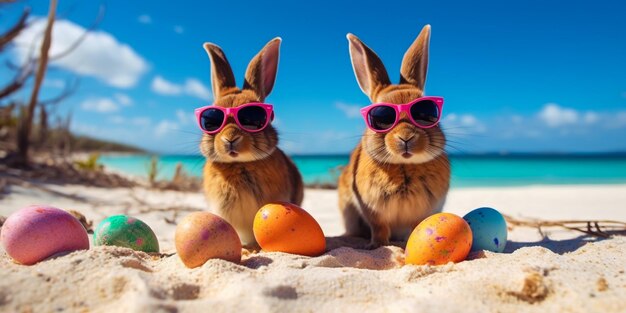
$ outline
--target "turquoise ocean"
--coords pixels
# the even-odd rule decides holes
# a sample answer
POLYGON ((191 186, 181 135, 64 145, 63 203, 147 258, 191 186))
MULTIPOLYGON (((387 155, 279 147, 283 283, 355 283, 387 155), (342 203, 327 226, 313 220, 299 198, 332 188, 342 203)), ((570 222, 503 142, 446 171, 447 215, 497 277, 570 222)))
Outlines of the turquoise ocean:
MULTIPOLYGON (((606 155, 454 155, 450 157, 452 169, 452 187, 509 186, 517 186, 543 184, 613 184, 626 183, 626 155, 620 154, 610 154, 606 155)), ((349 160, 349 155, 296 155, 292 157, 301 172, 306 184, 334 184, 340 173, 340 167, 346 165, 349 160)), ((100 162, 108 168, 128 174, 145 177, 152 155, 107 155, 101 157, 100 162)), ((201 156, 183 155, 157 155, 159 162, 159 179, 169 179, 173 176, 176 164, 181 163, 188 174, 201 177, 204 160, 201 156)))

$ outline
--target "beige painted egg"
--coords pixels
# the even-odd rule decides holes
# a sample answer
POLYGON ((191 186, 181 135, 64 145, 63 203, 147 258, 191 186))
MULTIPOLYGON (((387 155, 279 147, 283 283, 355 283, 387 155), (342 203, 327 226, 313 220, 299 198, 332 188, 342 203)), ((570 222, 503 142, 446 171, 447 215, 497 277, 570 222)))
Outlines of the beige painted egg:
POLYGON ((216 258, 238 263, 241 261, 241 251, 242 247, 240 239, 234 228, 225 220, 214 214, 207 212, 194 212, 183 218, 177 226, 175 234, 175 244, 177 253, 184 264, 189 268, 194 268, 202 265, 210 259, 216 258))

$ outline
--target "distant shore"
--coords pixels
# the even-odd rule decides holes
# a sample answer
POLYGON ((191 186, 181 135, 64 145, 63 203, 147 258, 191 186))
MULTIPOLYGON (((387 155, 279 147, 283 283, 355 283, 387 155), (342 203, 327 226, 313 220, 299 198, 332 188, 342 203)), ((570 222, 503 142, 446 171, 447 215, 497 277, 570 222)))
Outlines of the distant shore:
MULTIPOLYGON (((626 184, 626 157, 618 154, 560 155, 553 154, 545 155, 528 155, 524 154, 503 156, 490 155, 451 155, 450 159, 452 163, 452 188, 514 186, 545 185, 626 184)), ((201 177, 204 158, 199 155, 157 155, 129 153, 107 153, 101 155, 100 162, 110 169, 132 175, 146 177, 147 166, 154 155, 159 159, 160 179, 171 179, 179 162, 190 176, 201 177)), ((303 176, 306 185, 314 187, 334 188, 342 168, 349 162, 349 155, 293 155, 292 157, 303 176)))

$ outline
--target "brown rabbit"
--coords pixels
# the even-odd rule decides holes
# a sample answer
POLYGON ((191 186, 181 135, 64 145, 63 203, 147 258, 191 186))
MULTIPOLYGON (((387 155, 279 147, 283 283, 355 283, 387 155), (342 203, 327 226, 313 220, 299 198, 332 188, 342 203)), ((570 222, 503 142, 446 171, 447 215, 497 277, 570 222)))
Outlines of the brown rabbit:
MULTIPOLYGON (((397 125, 386 133, 377 133, 367 128, 360 142, 352 153, 349 164, 343 171, 339 179, 339 206, 342 214, 347 235, 367 237, 371 238, 368 248, 375 248, 389 243, 390 238, 405 240, 415 226, 425 218, 442 210, 449 186, 450 174, 449 160, 444 150, 446 139, 439 126, 425 129, 419 128, 411 123, 403 111, 397 125)), ((400 84, 392 84, 383 63, 373 51, 352 34, 347 35, 352 64, 359 86, 373 103, 381 103, 404 104, 423 96, 427 70, 430 28, 427 24, 405 54, 401 66, 400 84)))
MULTIPOLYGON (((303 184, 301 175, 292 161, 277 147, 278 137, 276 130, 270 125, 261 131, 252 133, 241 129, 230 115, 222 130, 215 134, 204 134, 200 144, 200 149, 206 160, 203 172, 205 195, 216 213, 227 220, 237 231, 243 243, 249 245, 256 244, 252 229, 254 216, 260 207, 270 202, 285 201, 300 205, 303 198, 303 184)), ((218 46, 211 43, 205 43, 204 47, 210 58, 212 87, 215 100, 213 105, 225 108, 237 107, 245 104, 263 102, 273 88, 277 71, 281 38, 274 38, 250 62, 246 72, 243 90, 237 87, 233 73, 224 53, 218 46)))

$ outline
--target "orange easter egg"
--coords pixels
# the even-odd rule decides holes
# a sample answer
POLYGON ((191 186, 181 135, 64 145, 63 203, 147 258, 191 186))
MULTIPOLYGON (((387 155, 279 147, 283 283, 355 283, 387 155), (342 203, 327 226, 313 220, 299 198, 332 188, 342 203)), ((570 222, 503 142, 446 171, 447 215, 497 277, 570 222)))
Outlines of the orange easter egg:
POLYGON ((323 254, 326 248, 326 244, 325 237, 321 228, 315 219, 307 212, 303 209, 293 204, 287 203, 272 203, 264 206, 258 211, 255 217, 253 227, 253 231, 257 242, 264 251, 275 252, 283 252, 308 256, 317 256, 323 254))
POLYGON ((469 253, 472 245, 472 233, 470 227, 465 220, 458 216, 450 213, 437 213, 423 220, 412 232, 408 240, 405 251, 405 260, 406 264, 422 265, 438 265, 445 264, 449 262, 459 262, 464 260, 469 253))
POLYGON ((195 212, 188 215, 180 221, 176 228, 175 237, 175 244, 176 250, 180 258, 187 268, 194 268, 200 266, 210 259, 217 258, 237 263, 241 262, 241 251, 242 247, 241 242, 234 228, 225 220, 218 216, 208 212, 195 212))

